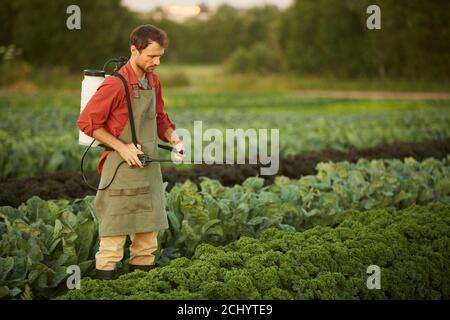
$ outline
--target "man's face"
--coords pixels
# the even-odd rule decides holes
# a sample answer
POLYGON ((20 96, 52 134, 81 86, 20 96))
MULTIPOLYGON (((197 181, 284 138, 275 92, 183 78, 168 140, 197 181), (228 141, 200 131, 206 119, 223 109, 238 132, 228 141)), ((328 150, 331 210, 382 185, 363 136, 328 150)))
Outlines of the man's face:
POLYGON ((160 65, 160 58, 164 53, 164 48, 160 46, 157 42, 153 41, 153 42, 140 52, 137 49, 133 44, 131 47, 131 52, 137 66, 142 69, 145 73, 153 72, 156 67, 160 65))

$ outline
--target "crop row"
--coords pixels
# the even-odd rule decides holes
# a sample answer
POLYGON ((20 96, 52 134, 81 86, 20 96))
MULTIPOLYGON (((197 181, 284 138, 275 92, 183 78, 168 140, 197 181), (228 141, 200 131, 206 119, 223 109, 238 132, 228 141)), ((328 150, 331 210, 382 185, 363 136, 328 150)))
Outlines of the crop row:
MULTIPOLYGON (((230 108, 217 118, 217 110, 196 110, 174 109, 173 116, 179 128, 186 128, 189 132, 194 133, 194 120, 201 118, 203 131, 209 128, 218 128, 225 138, 225 129, 279 129, 279 145, 281 156, 305 154, 326 149, 345 150, 352 148, 362 149, 399 142, 418 142, 426 140, 443 140, 450 137, 450 108, 421 105, 401 105, 384 103, 365 109, 365 103, 360 102, 357 109, 352 103, 348 103, 348 110, 344 111, 345 104, 334 109, 333 105, 318 107, 319 111, 312 108, 289 108, 277 110, 277 117, 263 109, 246 111, 230 108)), ((37 173, 63 171, 78 172, 81 156, 85 148, 78 145, 78 132, 76 126, 76 114, 68 118, 61 113, 62 123, 55 124, 55 129, 44 129, 57 119, 51 114, 47 123, 41 123, 37 120, 28 119, 29 124, 18 118, 16 124, 13 116, 7 116, 2 121, 0 128, 0 178, 19 177, 30 177, 37 173), (34 126, 42 126, 39 132, 34 126)), ((85 170, 95 170, 100 150, 96 150, 87 157, 85 164, 85 170)), ((169 158, 169 153, 161 151, 161 158, 169 158)), ((195 151, 192 145, 187 149, 188 155, 195 151)), ((203 146, 208 145, 209 141, 203 140, 203 146)), ((38 120, 42 115, 36 115, 38 120)), ((42 113, 46 115, 45 108, 42 113)))
POLYGON ((215 246, 203 244, 197 248, 192 259, 184 258, 175 259, 167 266, 155 269, 147 273, 137 272, 125 275, 111 282, 87 279, 81 280, 81 288, 68 293, 59 299, 448 299, 450 295, 450 280, 447 274, 450 266, 449 240, 450 224, 450 205, 432 204, 422 207, 417 205, 393 214, 383 209, 372 210, 364 212, 351 211, 341 215, 334 228, 319 226, 304 232, 285 232, 272 228, 264 231, 258 239, 243 237, 225 246, 215 246), (378 280, 369 278, 368 270, 378 272, 378 280))
MULTIPOLYGON (((419 162, 408 158, 404 162, 397 160, 361 160, 355 164, 346 163, 319 163, 317 175, 292 180, 285 177, 278 177, 273 185, 265 187, 263 179, 256 177, 247 179, 243 184, 226 188, 216 181, 205 178, 198 186, 188 181, 177 185, 166 195, 166 207, 170 228, 160 233, 159 239, 162 249, 157 254, 160 267, 181 256, 190 257, 203 242, 218 245, 226 244, 245 236, 258 237, 264 230, 274 227, 287 232, 302 231, 318 225, 334 225, 341 214, 348 210, 371 210, 383 207, 391 212, 416 204, 430 202, 450 202, 450 185, 448 181, 450 167, 448 158, 442 161, 430 159, 419 162)), ((48 297, 64 289, 64 280, 67 276, 66 267, 70 265, 79 265, 84 276, 92 271, 94 255, 98 244, 97 227, 93 205, 93 196, 74 201, 58 200, 44 201, 34 196, 18 208, 0 207, 0 297, 13 297, 34 295, 38 297, 48 297)))

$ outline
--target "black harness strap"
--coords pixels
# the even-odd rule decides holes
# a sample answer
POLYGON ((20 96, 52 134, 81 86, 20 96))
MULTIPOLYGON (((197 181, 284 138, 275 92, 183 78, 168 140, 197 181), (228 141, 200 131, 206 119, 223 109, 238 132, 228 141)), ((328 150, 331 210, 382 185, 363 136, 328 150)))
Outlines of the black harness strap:
POLYGON ((124 77, 117 71, 116 70, 113 74, 113 75, 119 78, 122 82, 124 86, 125 90, 126 98, 127 102, 128 112, 131 130, 133 144, 137 147, 138 142, 136 136, 134 120, 133 115, 131 101, 129 90, 127 83, 124 77))

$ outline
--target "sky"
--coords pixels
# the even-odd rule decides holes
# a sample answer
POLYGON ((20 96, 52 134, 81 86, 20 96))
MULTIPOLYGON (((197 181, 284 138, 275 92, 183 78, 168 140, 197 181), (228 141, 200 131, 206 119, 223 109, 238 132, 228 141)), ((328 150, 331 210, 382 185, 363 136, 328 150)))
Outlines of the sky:
POLYGON ((208 6, 214 8, 220 5, 225 3, 233 6, 239 8, 246 8, 254 6, 260 6, 266 4, 273 4, 277 5, 282 8, 286 8, 288 6, 293 3, 293 0, 122 0, 122 3, 127 6, 131 9, 137 11, 148 11, 153 9, 158 6, 170 6, 174 5, 179 6, 192 6, 204 3, 208 6))

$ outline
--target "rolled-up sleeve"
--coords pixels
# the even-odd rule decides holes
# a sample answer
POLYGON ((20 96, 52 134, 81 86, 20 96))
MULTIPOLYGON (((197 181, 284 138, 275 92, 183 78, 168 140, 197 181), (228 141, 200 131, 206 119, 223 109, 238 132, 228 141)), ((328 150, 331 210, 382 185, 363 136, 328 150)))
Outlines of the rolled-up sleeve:
POLYGON ((162 96, 162 92, 161 83, 157 77, 155 85, 156 106, 157 120, 157 128, 158 136, 162 141, 169 142, 164 135, 168 128, 176 129, 176 126, 171 120, 166 112, 164 112, 164 101, 162 96))
POLYGON ((97 129, 106 127, 106 123, 108 119, 110 112, 120 103, 121 85, 116 78, 111 76, 104 80, 104 81, 99 87, 96 92, 89 101, 79 117, 77 123, 78 128, 87 135, 91 137, 93 136, 93 132, 97 129))

